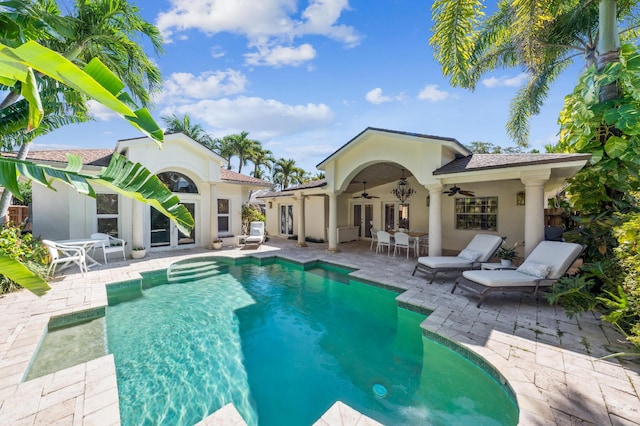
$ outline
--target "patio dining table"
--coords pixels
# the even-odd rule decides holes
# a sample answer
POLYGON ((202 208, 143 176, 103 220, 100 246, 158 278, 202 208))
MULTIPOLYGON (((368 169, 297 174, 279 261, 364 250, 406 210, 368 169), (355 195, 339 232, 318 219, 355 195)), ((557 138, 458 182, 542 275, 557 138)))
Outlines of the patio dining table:
POLYGON ((85 255, 87 263, 87 268, 94 266, 101 264, 98 262, 88 254, 88 251, 91 250, 97 246, 101 246, 104 244, 102 240, 96 239, 68 239, 64 240, 56 240, 55 243, 61 244, 74 247, 82 247, 85 251, 85 255))
MULTIPOLYGON (((417 257, 420 253, 420 239, 428 235, 428 233, 427 232, 417 231, 409 231, 404 233, 410 236, 409 237, 410 241, 414 241, 415 248, 414 253, 415 251, 417 257)), ((390 234, 392 238, 394 234, 401 231, 393 230, 388 230, 389 234, 390 234)))

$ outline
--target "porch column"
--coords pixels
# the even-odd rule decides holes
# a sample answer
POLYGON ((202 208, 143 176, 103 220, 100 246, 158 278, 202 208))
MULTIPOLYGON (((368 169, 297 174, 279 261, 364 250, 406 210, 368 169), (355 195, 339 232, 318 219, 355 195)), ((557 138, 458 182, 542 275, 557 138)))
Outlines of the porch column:
POLYGON ((217 185, 214 183, 210 183, 210 200, 209 223, 209 240, 206 246, 207 247, 212 244, 213 241, 218 238, 218 220, 217 222, 218 214, 218 196, 217 185))
POLYGON ((428 256, 438 256, 442 255, 442 197, 443 185, 429 185, 425 187, 429 190, 430 201, 429 210, 429 232, 428 239, 429 241, 428 256))
POLYGON ((138 247, 146 247, 144 241, 144 204, 141 202, 133 201, 132 210, 132 240, 130 249, 138 247))
POLYGON ((337 193, 329 193, 329 218, 328 243, 328 247, 327 251, 332 252, 339 252, 337 245, 337 193))
POLYGON ((305 240, 306 239, 305 230, 305 196, 300 192, 297 197, 298 201, 298 234, 297 247, 307 247, 305 240))
POLYGON ((524 234, 525 238, 524 255, 526 259, 529 254, 544 238, 544 184, 548 181, 550 174, 544 174, 525 176, 521 176, 521 180, 525 187, 525 207, 524 234))

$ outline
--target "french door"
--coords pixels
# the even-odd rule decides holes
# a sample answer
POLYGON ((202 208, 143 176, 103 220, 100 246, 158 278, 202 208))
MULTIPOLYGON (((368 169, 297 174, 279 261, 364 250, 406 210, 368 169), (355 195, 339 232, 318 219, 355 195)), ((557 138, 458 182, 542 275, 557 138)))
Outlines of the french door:
POLYGON ((353 204, 352 213, 352 226, 359 226, 359 233, 358 235, 361 239, 363 236, 369 238, 371 237, 371 232, 373 216, 373 204, 369 203, 362 204, 358 203, 359 204, 353 204))
MULTIPOLYGON (((195 245, 195 236, 196 226, 191 230, 189 234, 182 233, 171 220, 151 206, 150 211, 150 235, 151 247, 164 247, 175 248, 179 246, 184 246, 195 245)), ((194 218, 194 223, 196 223, 195 207, 195 203, 182 203, 194 218)))
POLYGON ((294 234, 293 211, 293 205, 280 205, 280 235, 290 236, 294 234))
POLYGON ((385 230, 394 230, 400 228, 410 229, 409 214, 409 204, 393 203, 385 203, 383 212, 384 214, 384 224, 385 230))

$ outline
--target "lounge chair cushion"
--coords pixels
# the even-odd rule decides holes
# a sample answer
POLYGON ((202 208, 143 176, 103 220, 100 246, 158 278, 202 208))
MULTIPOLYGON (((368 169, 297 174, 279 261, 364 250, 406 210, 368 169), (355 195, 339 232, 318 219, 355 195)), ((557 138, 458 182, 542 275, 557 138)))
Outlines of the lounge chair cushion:
POLYGON ((516 270, 473 270, 463 272, 464 277, 472 281, 488 287, 526 287, 535 286, 539 279, 533 276, 519 272, 516 270))
POLYGON ((477 252, 478 251, 467 249, 463 249, 457 256, 468 260, 472 262, 474 262, 480 257, 481 253, 477 252))
POLYGON ((473 264, 473 262, 467 259, 456 256, 424 256, 418 258, 418 263, 433 269, 440 268, 453 268, 451 269, 460 268, 471 267, 473 264))
POLYGON ((530 261, 526 261, 515 270, 518 272, 523 273, 538 278, 542 279, 546 277, 551 269, 551 265, 544 264, 530 261))
POLYGON ((487 234, 476 234, 470 242, 464 249, 472 250, 479 253, 479 257, 474 261, 481 262, 487 262, 497 249, 503 242, 502 238, 499 236, 487 234))
POLYGON ((584 248, 580 244, 563 242, 545 241, 541 241, 526 259, 526 262, 533 262, 551 266, 547 278, 552 279, 558 279, 566 272, 584 248))

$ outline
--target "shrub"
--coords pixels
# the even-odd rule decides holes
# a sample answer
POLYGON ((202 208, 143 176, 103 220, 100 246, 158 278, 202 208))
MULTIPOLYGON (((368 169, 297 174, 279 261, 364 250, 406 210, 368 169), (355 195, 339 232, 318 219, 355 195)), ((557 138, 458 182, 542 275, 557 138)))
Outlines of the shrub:
MULTIPOLYGON (((21 262, 30 270, 41 277, 46 278, 46 265, 48 261, 48 249, 38 240, 34 240, 31 234, 27 233, 21 233, 19 228, 9 224, 0 229, 0 254, 21 262)), ((0 294, 11 292, 22 287, 17 284, 0 273, 0 294)))

